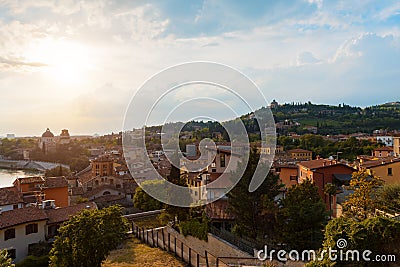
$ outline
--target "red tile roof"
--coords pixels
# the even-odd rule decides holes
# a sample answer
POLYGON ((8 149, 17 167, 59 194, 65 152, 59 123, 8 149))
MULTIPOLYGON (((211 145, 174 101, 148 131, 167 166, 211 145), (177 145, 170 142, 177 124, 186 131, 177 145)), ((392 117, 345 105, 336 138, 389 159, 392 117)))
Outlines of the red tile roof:
POLYGON ((334 160, 320 159, 316 159, 314 160, 307 161, 303 161, 297 164, 300 166, 302 166, 308 169, 314 169, 329 166, 338 164, 334 160))
POLYGON ((18 203, 23 203, 22 195, 19 193, 16 187, 3 187, 5 188, 0 188, 0 206, 17 204, 18 203))
POLYGON ((15 226, 26 223, 38 221, 42 221, 47 220, 47 215, 44 211, 44 210, 34 207, 27 207, 29 208, 16 209, 9 211, 2 212, 0 215, 0 229, 8 228, 14 226, 15 226))
POLYGON ((20 184, 38 183, 44 182, 44 178, 40 176, 34 176, 30 177, 25 177, 15 179, 18 180, 20 184))
POLYGON ((68 187, 68 183, 65 177, 64 176, 61 176, 57 177, 47 177, 45 180, 45 187, 48 188, 53 188, 68 187))
POLYGON ((67 207, 55 209, 51 209, 45 210, 46 213, 48 217, 48 224, 59 223, 61 223, 68 220, 71 216, 75 215, 83 210, 88 209, 97 209, 97 205, 93 202, 85 202, 87 203, 82 203, 75 205, 67 207))
POLYGON ((312 153, 312 151, 301 149, 291 149, 293 150, 289 150, 286 152, 291 153, 312 153))

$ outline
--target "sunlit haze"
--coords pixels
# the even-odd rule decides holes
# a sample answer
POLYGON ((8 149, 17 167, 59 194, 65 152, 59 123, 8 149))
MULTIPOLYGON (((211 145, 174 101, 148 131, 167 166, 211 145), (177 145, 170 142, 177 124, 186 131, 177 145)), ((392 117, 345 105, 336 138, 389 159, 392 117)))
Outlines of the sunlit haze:
MULTIPOLYGON (((124 113, 135 91, 152 75, 170 66, 191 61, 211 61, 229 65, 241 71, 258 85, 268 101, 275 99, 279 102, 307 102, 333 104, 345 103, 351 105, 366 106, 399 100, 400 68, 400 5, 398 1, 345 1, 310 0, 306 1, 258 1, 250 5, 244 1, 162 1, 24 1, 6 0, 0 3, 0 137, 11 133, 20 136, 38 136, 48 127, 56 134, 66 127, 72 135, 117 132, 122 130, 124 113)), ((172 110, 190 91, 180 93, 167 101, 172 110)), ((209 90, 211 96, 215 91, 209 90)))

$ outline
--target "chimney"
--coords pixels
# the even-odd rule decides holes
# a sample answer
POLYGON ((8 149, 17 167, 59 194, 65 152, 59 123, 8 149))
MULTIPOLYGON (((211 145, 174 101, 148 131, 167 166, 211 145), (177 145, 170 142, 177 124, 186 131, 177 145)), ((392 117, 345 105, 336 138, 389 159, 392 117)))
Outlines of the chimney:
POLYGON ((316 158, 318 161, 320 159, 320 155, 317 155, 316 158))

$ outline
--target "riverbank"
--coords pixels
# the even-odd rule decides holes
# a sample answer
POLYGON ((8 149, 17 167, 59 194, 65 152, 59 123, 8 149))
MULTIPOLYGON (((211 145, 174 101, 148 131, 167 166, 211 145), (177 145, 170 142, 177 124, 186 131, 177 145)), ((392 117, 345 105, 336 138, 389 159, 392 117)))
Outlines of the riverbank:
POLYGON ((56 163, 48 162, 37 161, 25 160, 10 160, 0 159, 0 169, 18 170, 39 171, 43 172, 57 167, 61 165, 62 167, 66 168, 70 168, 68 165, 56 163))

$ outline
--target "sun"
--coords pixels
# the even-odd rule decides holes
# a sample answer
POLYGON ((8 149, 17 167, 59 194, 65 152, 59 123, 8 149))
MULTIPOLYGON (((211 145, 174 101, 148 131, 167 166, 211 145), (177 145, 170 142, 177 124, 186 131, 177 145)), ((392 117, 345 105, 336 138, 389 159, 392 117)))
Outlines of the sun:
POLYGON ((62 40, 46 39, 29 49, 28 59, 33 62, 38 62, 44 64, 43 70, 46 75, 62 84, 78 84, 84 81, 86 74, 90 67, 88 53, 87 49, 82 45, 78 43, 62 40))

